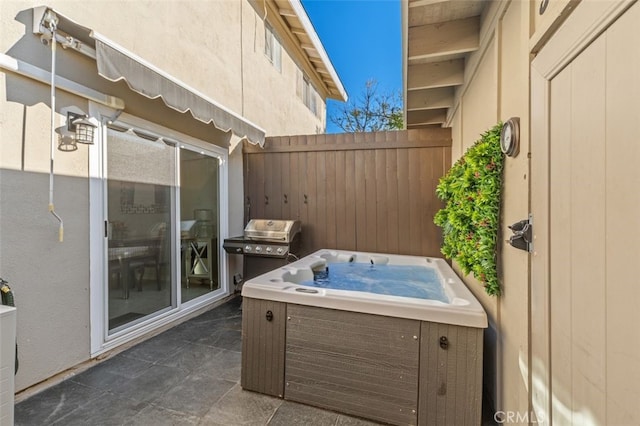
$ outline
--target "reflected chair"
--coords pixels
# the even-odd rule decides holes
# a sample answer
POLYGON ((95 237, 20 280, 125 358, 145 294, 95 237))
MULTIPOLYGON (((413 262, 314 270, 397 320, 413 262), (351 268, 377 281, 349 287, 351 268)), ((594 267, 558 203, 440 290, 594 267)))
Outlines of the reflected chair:
POLYGON ((148 256, 137 261, 131 263, 130 268, 135 273, 139 274, 137 278, 137 287, 138 291, 142 291, 142 285, 146 269, 151 268, 155 269, 155 274, 158 292, 162 289, 161 271, 166 255, 165 257, 166 226, 157 231, 157 236, 150 238, 148 249, 148 256))

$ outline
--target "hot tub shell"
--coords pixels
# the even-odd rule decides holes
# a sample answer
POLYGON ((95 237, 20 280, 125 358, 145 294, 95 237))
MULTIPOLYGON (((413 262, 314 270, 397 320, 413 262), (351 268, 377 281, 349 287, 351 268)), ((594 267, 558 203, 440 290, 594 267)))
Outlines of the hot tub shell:
POLYGON ((287 266, 252 279, 243 285, 243 337, 241 385, 245 389, 391 424, 459 424, 481 424, 481 405, 483 332, 487 325, 486 315, 478 302, 443 259, 330 250, 321 250, 287 266), (299 284, 326 264, 338 261, 348 261, 399 264, 417 264, 435 268, 439 274, 451 303, 341 290, 319 289, 299 284))

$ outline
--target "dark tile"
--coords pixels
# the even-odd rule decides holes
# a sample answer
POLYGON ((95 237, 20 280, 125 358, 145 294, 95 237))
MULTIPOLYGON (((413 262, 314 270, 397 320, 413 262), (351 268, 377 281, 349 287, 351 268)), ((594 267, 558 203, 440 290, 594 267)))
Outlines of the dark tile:
POLYGON ((326 411, 243 390, 239 385, 241 364, 241 326, 240 297, 233 301, 207 312, 107 360, 72 378, 16 405, 16 425, 125 425, 237 425, 242 424, 259 426, 270 425, 316 425, 371 426, 377 423, 326 411))
POLYGON ((121 353, 119 356, 150 362, 156 362, 170 357, 187 344, 184 340, 174 336, 161 334, 139 344, 121 353))
POLYGON ((181 382, 174 386, 161 396, 154 401, 153 405, 191 416, 201 417, 209 411, 213 405, 229 391, 235 384, 231 382, 195 373, 188 376, 181 382))
POLYGON ((222 349, 217 355, 208 359, 207 363, 200 368, 199 373, 239 383, 241 375, 241 353, 237 351, 233 351, 222 349))
POLYGON ((57 421, 56 426, 84 426, 88 425, 113 426, 124 424, 143 410, 149 404, 140 403, 130 399, 122 398, 110 393, 104 393, 102 396, 91 401, 57 421))
POLYGON ((225 329, 221 329, 202 337, 194 342, 198 344, 240 352, 242 348, 241 339, 241 330, 225 329))
POLYGON ((242 311, 240 309, 242 298, 240 297, 236 297, 228 302, 213 309, 208 311, 197 317, 199 320, 216 319, 231 316, 241 315, 242 311))
POLYGON ((241 353, 199 344, 189 344, 172 357, 164 360, 159 363, 166 366, 180 368, 188 371, 206 375, 210 377, 224 379, 236 382, 240 380, 240 373, 241 353))
POLYGON ((175 327, 162 333, 162 335, 177 339, 186 342, 194 342, 203 337, 216 331, 220 327, 216 327, 216 320, 196 321, 193 318, 192 320, 182 323, 175 327))
POLYGON ((127 380, 133 379, 143 374, 149 368, 154 365, 150 362, 129 358, 118 355, 103 362, 69 379, 71 381, 94 388, 104 390, 110 390, 114 384, 127 380))
POLYGON ((210 411, 201 420, 200 425, 215 426, 242 425, 249 425, 262 426, 266 425, 277 409, 284 402, 281 399, 242 390, 239 384, 236 384, 226 395, 213 405, 210 411))
POLYGON ((236 300, 240 297, 219 306, 196 317, 182 323, 162 333, 162 335, 189 342, 194 342, 223 328, 228 328, 241 330, 242 316, 242 312, 238 309, 240 302, 236 300))
POLYGON ((166 426, 182 426, 197 425, 199 422, 199 418, 194 416, 186 415, 180 412, 177 412, 153 405, 149 405, 133 417, 124 423, 122 425, 131 426, 166 426))
POLYGON ((198 370, 211 359, 216 357, 221 350, 222 349, 190 343, 187 344, 172 356, 158 362, 159 365, 184 369, 191 372, 198 370))
POLYGON ((141 402, 151 402, 160 397, 170 389, 182 381, 188 375, 188 371, 183 369, 158 365, 154 365, 146 370, 142 375, 130 380, 123 380, 111 386, 111 392, 120 397, 134 401, 141 402))
POLYGON ((289 401, 284 401, 277 410, 275 414, 267 425, 274 426, 287 426, 294 425, 317 426, 331 426, 335 425, 339 415, 336 413, 309 406, 296 403, 289 401))
POLYGON ((235 330, 242 331, 242 318, 241 314, 236 316, 232 316, 221 318, 217 320, 216 325, 218 328, 222 328, 235 330))
POLYGON ((14 422, 16 426, 21 425, 49 425, 84 405, 102 397, 104 392, 75 383, 66 381, 41 392, 17 404, 14 408, 14 422))

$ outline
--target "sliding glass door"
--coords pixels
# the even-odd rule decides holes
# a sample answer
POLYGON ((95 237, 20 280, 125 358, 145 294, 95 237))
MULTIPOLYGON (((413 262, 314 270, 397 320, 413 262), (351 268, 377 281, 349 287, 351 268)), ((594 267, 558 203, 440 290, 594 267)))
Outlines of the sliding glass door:
POLYGON ((123 331, 166 313, 198 306, 200 302, 217 297, 223 293, 219 244, 221 232, 221 219, 226 211, 221 198, 224 150, 197 142, 190 144, 169 139, 120 123, 107 127, 103 168, 104 172, 105 236, 104 251, 107 336, 121 336, 123 331))
POLYGON ((107 134, 108 138, 106 154, 106 191, 107 217, 105 224, 108 272, 107 283, 108 329, 109 334, 175 307, 175 290, 172 284, 173 270, 172 253, 175 253, 175 215, 176 147, 166 144, 163 140, 140 136, 131 130, 123 131, 108 129, 107 134))
POLYGON ((220 174, 219 159, 204 151, 193 148, 182 146, 180 150, 180 183, 179 200, 181 223, 181 302, 184 303, 207 294, 220 288, 218 248, 220 202, 219 201, 220 174))

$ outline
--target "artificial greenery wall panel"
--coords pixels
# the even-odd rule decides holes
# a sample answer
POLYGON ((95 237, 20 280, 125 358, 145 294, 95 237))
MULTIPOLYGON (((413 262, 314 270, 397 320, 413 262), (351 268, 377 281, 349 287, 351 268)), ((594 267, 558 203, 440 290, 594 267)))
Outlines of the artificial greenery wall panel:
POLYGON ((483 134, 452 167, 445 176, 441 178, 436 190, 437 196, 445 202, 445 207, 436 214, 434 220, 435 224, 442 228, 444 241, 441 251, 447 259, 455 259, 465 274, 473 273, 476 278, 483 283, 486 292, 491 295, 500 295, 500 289, 496 264, 502 182, 502 175, 504 156, 500 148, 500 134, 502 123, 498 124, 483 134))

